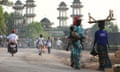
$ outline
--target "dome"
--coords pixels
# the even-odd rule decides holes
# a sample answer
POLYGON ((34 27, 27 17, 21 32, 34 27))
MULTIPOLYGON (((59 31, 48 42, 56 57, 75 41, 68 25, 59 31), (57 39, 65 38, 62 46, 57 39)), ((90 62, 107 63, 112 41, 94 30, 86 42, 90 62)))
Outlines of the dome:
POLYGON ((22 5, 22 2, 19 0, 17 0, 15 4, 16 5, 22 5))
POLYGON ((80 3, 80 0, 74 0, 73 3, 80 3))
POLYGON ((39 22, 41 23, 50 24, 51 23, 49 19, 45 18, 44 18, 39 22))
POLYGON ((61 2, 59 6, 66 6, 65 2, 61 2))

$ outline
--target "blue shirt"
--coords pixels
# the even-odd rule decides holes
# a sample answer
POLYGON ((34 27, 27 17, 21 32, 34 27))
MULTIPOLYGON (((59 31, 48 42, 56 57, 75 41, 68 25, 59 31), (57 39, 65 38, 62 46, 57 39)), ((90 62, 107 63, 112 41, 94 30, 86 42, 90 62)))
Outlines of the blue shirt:
POLYGON ((108 35, 106 31, 104 30, 99 30, 95 32, 95 39, 97 44, 100 45, 107 45, 108 43, 108 35))
POLYGON ((76 26, 74 27, 76 32, 82 37, 84 37, 84 29, 83 28, 79 26, 76 26))

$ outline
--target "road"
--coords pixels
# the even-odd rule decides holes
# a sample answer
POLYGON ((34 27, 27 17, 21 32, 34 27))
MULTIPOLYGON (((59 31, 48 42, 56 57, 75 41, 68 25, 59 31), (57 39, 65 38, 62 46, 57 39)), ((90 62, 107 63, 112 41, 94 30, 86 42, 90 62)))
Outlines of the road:
POLYGON ((33 48, 34 49, 28 48, 20 48, 18 52, 18 54, 17 52, 13 58, 9 53, 8 54, 6 48, 0 48, 0 72, 100 72, 100 71, 89 69, 84 68, 79 70, 76 70, 72 68, 69 66, 69 62, 67 62, 68 60, 69 54, 70 53, 65 51, 59 50, 52 50, 52 53, 51 54, 47 54, 47 52, 45 53, 41 56, 40 57, 37 53, 37 49, 33 48))

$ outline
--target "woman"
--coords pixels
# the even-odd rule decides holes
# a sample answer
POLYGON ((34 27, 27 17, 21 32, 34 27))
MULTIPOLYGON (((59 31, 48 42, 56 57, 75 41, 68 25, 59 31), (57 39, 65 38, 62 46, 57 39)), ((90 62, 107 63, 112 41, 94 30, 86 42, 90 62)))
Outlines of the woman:
MULTIPOLYGON (((70 32, 70 39, 71 40, 69 46, 71 51, 71 58, 70 59, 71 59, 71 67, 75 68, 75 69, 80 69, 80 56, 81 56, 82 46, 81 45, 80 39, 77 40, 77 39, 74 38, 71 36, 71 32, 70 32)), ((83 37, 83 34, 84 32, 83 29, 80 26, 81 25, 81 19, 78 19, 76 20, 76 24, 75 23, 73 27, 71 27, 71 31, 72 31, 73 28, 78 34, 80 37, 83 37), (73 27, 74 27, 74 28, 73 27)), ((68 47, 67 50, 68 50, 68 47)))
POLYGON ((104 70, 104 68, 111 68, 112 66, 108 55, 107 48, 108 46, 109 48, 108 37, 107 31, 104 30, 105 22, 106 21, 99 21, 98 23, 99 31, 98 29, 95 33, 95 38, 93 48, 94 48, 96 43, 97 47, 97 50, 99 58, 99 70, 104 70))

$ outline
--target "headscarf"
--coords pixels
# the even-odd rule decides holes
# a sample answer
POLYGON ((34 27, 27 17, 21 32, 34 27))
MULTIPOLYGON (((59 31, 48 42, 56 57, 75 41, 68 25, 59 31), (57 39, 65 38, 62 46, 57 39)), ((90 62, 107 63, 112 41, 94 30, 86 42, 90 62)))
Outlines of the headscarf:
POLYGON ((75 16, 73 19, 73 25, 76 25, 78 19, 80 19, 80 16, 75 16))

